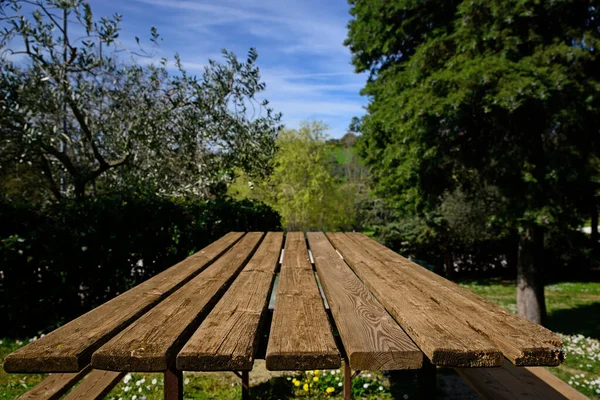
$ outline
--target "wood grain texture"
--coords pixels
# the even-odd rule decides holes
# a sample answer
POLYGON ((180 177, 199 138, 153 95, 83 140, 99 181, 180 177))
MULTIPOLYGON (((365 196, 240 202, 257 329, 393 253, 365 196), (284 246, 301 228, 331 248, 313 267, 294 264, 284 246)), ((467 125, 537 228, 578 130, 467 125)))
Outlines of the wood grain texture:
POLYGON ((76 384, 86 375, 92 370, 89 366, 81 371, 76 373, 61 373, 51 374, 30 390, 18 398, 20 400, 54 400, 59 399, 70 389, 76 384))
POLYGON ((71 391, 63 400, 89 400, 102 399, 118 384, 124 373, 108 371, 92 370, 92 372, 85 377, 82 382, 71 391))
POLYGON ((314 259, 317 272, 347 355, 350 362, 350 367, 356 370, 383 370, 416 369, 421 367, 424 355, 369 291, 337 253, 323 233, 307 233, 308 242, 314 259))
POLYGON ((408 275, 399 275, 396 270, 383 263, 343 233, 328 233, 327 235, 335 247, 374 296, 386 309, 431 361, 435 365, 456 367, 493 366, 501 365, 503 361, 502 355, 491 342, 472 329, 469 325, 449 314, 428 289, 415 284, 408 275))
POLYGON ((78 372, 89 364, 93 352, 124 328, 159 302, 191 279, 223 253, 242 237, 244 233, 229 233, 217 241, 179 263, 87 313, 28 345, 23 347, 6 357, 4 361, 4 370, 11 373, 78 372))
POLYGON ((409 279, 416 286, 439 303, 441 307, 458 320, 462 321, 491 342, 514 364, 520 366, 536 366, 547 365, 554 366, 560 364, 564 358, 562 351, 562 340, 555 334, 543 327, 528 321, 494 304, 485 300, 479 296, 412 262, 373 240, 361 234, 348 233, 350 238, 396 273, 397 279, 409 279))
POLYGON ((98 369, 129 372, 164 371, 173 364, 177 353, 197 328, 200 323, 237 275, 251 256, 261 240, 263 233, 255 232, 247 234, 220 258, 181 288, 126 328, 93 354, 92 366, 98 369))
POLYGON ((252 258, 222 298, 179 353, 177 357, 177 369, 187 371, 233 371, 252 370, 259 337, 259 327, 268 303, 268 297, 271 289, 283 242, 283 232, 269 232, 252 258))
POLYGON ((516 367, 507 361, 501 368, 479 369, 464 368, 456 369, 459 374, 483 399, 496 400, 527 400, 531 399, 560 400, 570 399, 575 400, 583 400, 588 398, 571 387, 543 367, 516 367))
POLYGON ((341 361, 340 355, 336 347, 328 319, 309 259, 303 232, 291 232, 287 234, 283 261, 280 273, 274 311, 266 357, 266 367, 270 370, 298 370, 339 368, 341 361))

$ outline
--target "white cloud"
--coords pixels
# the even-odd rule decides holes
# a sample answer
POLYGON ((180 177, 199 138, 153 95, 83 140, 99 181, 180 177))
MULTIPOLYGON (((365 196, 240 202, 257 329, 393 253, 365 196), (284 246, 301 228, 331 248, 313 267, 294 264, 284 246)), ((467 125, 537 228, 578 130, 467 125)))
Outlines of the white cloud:
MULTIPOLYGON (((346 25, 350 18, 346 0, 259 0, 136 0, 128 3, 129 13, 136 8, 146 21, 134 18, 138 25, 151 19, 165 39, 160 53, 179 52, 185 68, 195 73, 201 73, 209 58, 221 60, 218 51, 222 48, 233 50, 242 60, 249 47, 256 47, 259 54, 258 64, 267 87, 264 97, 268 99, 275 110, 283 112, 286 125, 295 128, 302 119, 322 119, 332 127, 333 136, 342 136, 354 115, 363 115, 366 99, 360 97, 359 92, 366 82, 366 76, 354 74, 349 51, 343 44, 347 31, 346 25)), ((109 0, 114 7, 119 4, 116 0, 109 0)))

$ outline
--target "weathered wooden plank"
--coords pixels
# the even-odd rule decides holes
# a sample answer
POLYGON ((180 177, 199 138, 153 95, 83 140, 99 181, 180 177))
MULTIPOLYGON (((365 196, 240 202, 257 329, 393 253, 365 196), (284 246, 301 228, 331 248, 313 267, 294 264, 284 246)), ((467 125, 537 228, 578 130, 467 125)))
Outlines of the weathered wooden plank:
POLYGON ((341 361, 332 333, 311 265, 309 261, 305 239, 303 232, 291 232, 287 234, 283 261, 279 277, 279 285, 276 297, 274 313, 266 356, 266 367, 270 370, 298 370, 339 368, 341 361))
POLYGON ((406 275, 401 276, 392 268, 380 261, 343 233, 328 233, 327 236, 346 261, 375 297, 395 319, 410 337, 428 357, 433 364, 453 367, 498 366, 504 361, 502 355, 494 345, 465 323, 457 319, 446 310, 426 288, 420 288, 406 275))
POLYGON ((92 353, 120 331, 163 299, 176 290, 204 269, 242 237, 243 233, 232 232, 181 262, 63 326, 45 336, 7 356, 4 361, 4 369, 10 373, 53 372, 78 372, 90 363, 92 353))
POLYGON ((269 295, 283 242, 283 232, 269 232, 252 258, 222 298, 179 353, 177 357, 177 369, 188 371, 239 371, 252 369, 259 336, 259 329, 262 317, 266 309, 269 295))
POLYGON ((464 368, 456 369, 459 374, 484 400, 526 400, 530 399, 563 400, 567 399, 576 400, 584 400, 588 398, 577 391, 542 367, 516 367, 507 361, 501 368, 480 369, 464 368))
POLYGON ((55 400, 59 399, 86 375, 92 370, 89 366, 81 371, 76 373, 61 373, 51 374, 30 390, 19 397, 19 400, 55 400))
POLYGON ((308 242, 315 262, 316 269, 322 285, 345 350, 350 362, 350 367, 357 370, 383 370, 416 369, 421 367, 424 355, 369 291, 337 253, 323 233, 307 233, 308 242))
POLYGON ((92 366, 98 369, 129 372, 138 371, 165 371, 173 364, 177 353, 197 328, 204 317, 225 291, 251 256, 261 240, 263 233, 255 232, 247 234, 220 258, 181 288, 129 326, 94 353, 92 359, 92 366))
POLYGON ((457 319, 462 321, 493 343, 510 361, 519 366, 534 365, 559 365, 564 358, 562 351, 562 340, 555 334, 540 325, 532 323, 498 306, 428 270, 419 266, 362 234, 349 233, 348 236, 368 252, 381 261, 400 276, 409 279, 424 292, 436 299, 445 310, 457 319))
POLYGON ((65 396, 64 400, 89 400, 102 399, 118 384, 124 373, 108 371, 93 370, 91 373, 86 376, 80 384, 73 389, 70 393, 65 396))

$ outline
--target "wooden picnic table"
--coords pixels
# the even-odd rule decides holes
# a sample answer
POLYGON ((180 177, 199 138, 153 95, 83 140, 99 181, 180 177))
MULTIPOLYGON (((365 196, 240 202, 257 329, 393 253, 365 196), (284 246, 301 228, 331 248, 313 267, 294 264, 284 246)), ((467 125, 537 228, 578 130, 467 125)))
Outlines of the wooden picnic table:
MULTIPOLYGON (((232 232, 181 262, 6 357, 3 368, 10 373, 70 373, 60 379, 68 380, 89 369, 115 372, 96 377, 113 382, 124 372, 164 372, 165 399, 182 399, 182 371, 230 371, 238 373, 243 380, 243 398, 248 396, 248 372, 252 369, 255 358, 264 356, 268 370, 303 370, 339 368, 343 363, 347 377, 351 377, 351 370, 389 370, 418 369, 431 372, 437 366, 460 368, 501 366, 505 361, 517 366, 554 366, 563 361, 562 342, 557 335, 493 304, 399 255, 366 236, 356 233, 289 232, 247 233, 232 232), (265 355, 256 353, 261 343, 267 343, 265 355), (275 298, 272 316, 268 304, 271 297, 275 298)), ((346 379, 345 395, 349 396, 350 379, 346 379)))

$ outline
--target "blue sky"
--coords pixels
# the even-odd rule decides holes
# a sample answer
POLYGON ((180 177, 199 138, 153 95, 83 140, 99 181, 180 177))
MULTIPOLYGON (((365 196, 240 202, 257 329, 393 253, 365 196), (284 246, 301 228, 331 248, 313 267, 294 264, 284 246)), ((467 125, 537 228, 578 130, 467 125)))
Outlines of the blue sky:
POLYGON ((275 110, 283 113, 283 121, 289 128, 297 127, 300 121, 308 119, 321 119, 330 126, 329 136, 340 137, 346 132, 352 117, 363 115, 366 99, 358 95, 368 76, 354 73, 350 53, 343 43, 347 33, 346 26, 350 18, 346 0, 297 1, 289 0, 90 0, 96 18, 116 13, 123 14, 121 39, 126 43, 138 35, 142 40, 149 37, 150 26, 156 26, 163 40, 155 56, 171 58, 178 51, 188 72, 200 74, 209 58, 220 59, 220 50, 224 48, 235 52, 240 58, 245 59, 249 47, 255 47, 259 55, 258 64, 267 87, 265 95, 275 110))

